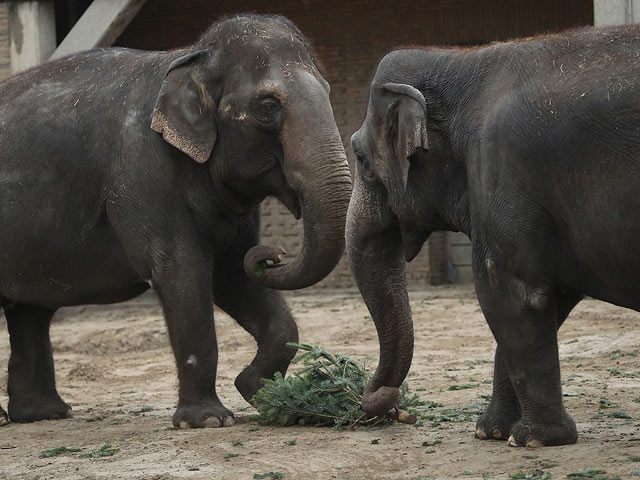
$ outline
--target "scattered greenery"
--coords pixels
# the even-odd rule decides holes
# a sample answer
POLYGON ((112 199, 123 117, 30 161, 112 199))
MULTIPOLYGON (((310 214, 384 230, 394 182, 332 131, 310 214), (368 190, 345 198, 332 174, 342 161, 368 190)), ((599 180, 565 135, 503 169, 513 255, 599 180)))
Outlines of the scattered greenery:
POLYGON ((241 456, 241 454, 233 453, 228 453, 223 456, 224 460, 228 460, 236 457, 241 456))
POLYGON ((433 441, 424 441, 421 445, 426 447, 429 446, 434 446, 442 443, 442 441, 440 440, 435 440, 433 441))
POLYGON ((291 440, 290 440, 285 443, 289 446, 293 446, 297 444, 295 443, 297 443, 295 439, 291 440))
POLYGON ((232 446, 239 447, 243 446, 243 442, 239 440, 235 440, 232 442, 232 446))
POLYGON ((114 447, 109 443, 105 443, 97 449, 92 450, 80 456, 83 458, 99 458, 103 457, 112 456, 120 450, 118 447, 114 447))
POLYGON ((424 411, 420 416, 421 419, 430 421, 432 426, 436 426, 446 422, 476 422, 485 409, 488 404, 488 400, 485 400, 465 405, 461 409, 444 407, 442 404, 435 402, 425 402, 417 408, 424 411))
POLYGON ((623 419, 632 419, 631 415, 626 412, 622 411, 614 411, 607 414, 607 417, 623 419))
POLYGON ((74 453, 82 451, 80 448, 70 448, 65 446, 61 446, 51 449, 47 450, 43 450, 40 454, 40 458, 48 458, 67 453, 74 453))
POLYGON ((275 479, 282 479, 286 476, 283 473, 279 472, 267 472, 269 473, 259 474, 255 474, 253 475, 253 479, 268 479, 266 478, 275 479))
POLYGON ((547 480, 552 478, 552 474, 548 472, 545 472, 541 470, 536 470, 532 472, 517 472, 519 473, 509 475, 509 479, 517 479, 538 480, 547 480))
POLYGON ((604 397, 601 397, 599 401, 599 408, 601 409, 612 408, 616 406, 611 401, 604 397))
POLYGON ((606 475, 606 471, 604 470, 589 467, 582 469, 577 472, 571 473, 567 475, 567 479, 583 479, 606 480, 620 480, 619 477, 610 477, 606 475))
POLYGON ((477 384, 461 384, 459 385, 452 385, 448 387, 449 392, 450 391, 454 391, 466 389, 475 388, 479 387, 479 385, 477 384))
POLYGON ((142 407, 139 409, 129 411, 130 414, 136 415, 140 415, 140 414, 152 411, 153 409, 152 407, 144 406, 146 407, 142 407))
MULTIPOLYGON (((371 375, 364 363, 359 363, 342 354, 333 355, 319 346, 292 343, 287 345, 300 349, 304 352, 295 358, 292 363, 303 362, 303 369, 285 378, 277 372, 273 380, 264 380, 264 385, 253 398, 253 402, 259 413, 258 421, 263 424, 275 424, 283 426, 298 425, 307 425, 345 427, 352 428, 357 425, 373 426, 388 422, 384 417, 370 417, 360 407, 360 401, 366 385, 371 375)), ((410 397, 407 384, 403 383, 397 408, 405 410, 420 403, 417 394, 410 397)))

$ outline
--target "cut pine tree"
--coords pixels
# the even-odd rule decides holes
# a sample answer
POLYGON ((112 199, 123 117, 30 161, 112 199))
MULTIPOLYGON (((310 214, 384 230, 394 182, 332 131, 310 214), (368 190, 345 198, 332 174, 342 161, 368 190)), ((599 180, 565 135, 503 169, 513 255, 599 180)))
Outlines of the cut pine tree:
POLYGON ((260 415, 259 422, 263 424, 274 424, 283 426, 300 425, 330 426, 352 428, 360 425, 365 426, 381 425, 395 420, 402 423, 416 423, 417 417, 404 411, 419 404, 418 395, 409 396, 409 388, 405 381, 401 387, 398 406, 383 417, 373 417, 366 414, 359 405, 366 385, 371 376, 365 364, 357 362, 342 354, 333 355, 320 346, 293 343, 287 345, 305 351, 294 359, 292 363, 303 362, 303 367, 295 373, 284 378, 278 372, 273 380, 264 380, 264 385, 253 398, 253 403, 260 415))

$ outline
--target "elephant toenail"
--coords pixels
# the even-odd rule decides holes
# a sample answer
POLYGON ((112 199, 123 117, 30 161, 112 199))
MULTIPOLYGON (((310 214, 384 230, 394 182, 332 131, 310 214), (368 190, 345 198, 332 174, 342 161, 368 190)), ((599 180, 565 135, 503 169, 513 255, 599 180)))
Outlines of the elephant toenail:
POLYGON ((178 426, 179 426, 180 429, 188 429, 192 428, 192 426, 188 421, 182 420, 184 421, 180 421, 178 426))
POLYGON ((235 422, 234 417, 230 416, 227 416, 224 421, 223 426, 226 427, 234 426, 235 424, 235 422))
POLYGON ((204 420, 203 425, 203 427, 208 428, 218 428, 222 426, 222 423, 218 417, 212 416, 204 420))
POLYGON ((536 439, 532 439, 527 442, 526 447, 535 447, 533 448, 543 447, 544 445, 545 444, 536 439))
POLYGON ((514 447, 518 447, 520 446, 516 441, 513 435, 511 435, 508 440, 507 442, 508 446, 514 447))
POLYGON ((488 439, 488 437, 486 433, 482 430, 481 429, 477 429, 475 433, 476 437, 482 440, 484 440, 488 439))
POLYGON ((73 409, 69 408, 64 415, 64 418, 73 418, 74 415, 72 410, 73 409))
POLYGON ((502 439, 503 437, 502 431, 498 428, 494 428, 492 431, 492 437, 495 439, 502 439))

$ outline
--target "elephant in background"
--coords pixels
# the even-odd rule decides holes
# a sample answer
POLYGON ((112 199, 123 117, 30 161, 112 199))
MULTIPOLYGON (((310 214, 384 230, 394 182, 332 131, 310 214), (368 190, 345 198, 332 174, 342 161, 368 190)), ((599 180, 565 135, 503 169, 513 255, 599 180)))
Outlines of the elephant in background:
MULTIPOLYGON (((215 386, 218 353, 213 318, 214 302, 255 337, 259 351, 234 383, 247 402, 275 371, 284 374, 295 351, 285 344, 298 339, 295 321, 277 289, 298 289, 314 284, 333 270, 344 249, 344 225, 351 188, 350 173, 329 100, 329 86, 322 76, 310 44, 292 22, 280 16, 236 15, 213 24, 193 46, 164 53, 112 48, 79 53, 21 73, 0 84, 0 226, 0 303, 6 316, 11 344, 8 385, 8 417, 16 422, 68 417, 71 409, 57 394, 48 323, 59 306, 117 302, 132 298, 153 286, 161 301, 178 370, 179 396, 173 424, 182 427, 233 425, 233 414, 220 403, 215 386), (301 254, 289 264, 280 263, 282 248, 259 245, 259 203, 267 196, 276 196, 296 218, 303 217, 304 237, 301 254)), ((0 411, 0 422, 8 422, 6 412, 0 411)))
POLYGON ((380 415, 395 405, 399 388, 409 369, 413 351, 413 329, 405 276, 405 261, 413 260, 432 231, 462 231, 471 238, 475 286, 480 305, 497 343, 492 401, 475 427, 478 439, 507 439, 510 446, 562 445, 577 442, 576 424, 563 407, 556 332, 583 294, 640 311, 640 194, 640 101, 640 25, 605 29, 587 29, 470 49, 400 49, 389 53, 380 61, 370 88, 370 98, 364 122, 351 141, 357 160, 354 188, 347 219, 347 255, 360 290, 376 324, 380 342, 380 363, 361 400, 364 411, 380 415))

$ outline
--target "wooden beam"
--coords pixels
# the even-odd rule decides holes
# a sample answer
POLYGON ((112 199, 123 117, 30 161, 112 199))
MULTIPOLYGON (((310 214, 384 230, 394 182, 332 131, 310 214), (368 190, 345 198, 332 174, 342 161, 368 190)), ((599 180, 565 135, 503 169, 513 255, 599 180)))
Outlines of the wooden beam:
POLYGON ((124 30, 142 7, 147 0, 94 0, 51 56, 51 59, 60 58, 67 55, 92 48, 110 46, 124 30))
POLYGON ((10 69, 12 74, 16 73, 39 64, 47 60, 56 47, 55 16, 54 1, 24 1, 22 2, 10 2, 8 11, 10 46, 10 69))

